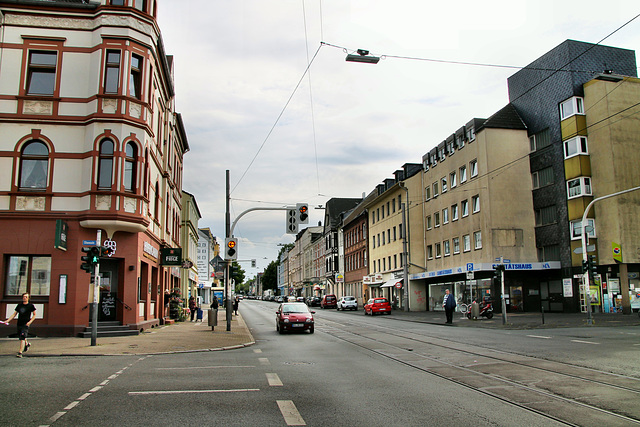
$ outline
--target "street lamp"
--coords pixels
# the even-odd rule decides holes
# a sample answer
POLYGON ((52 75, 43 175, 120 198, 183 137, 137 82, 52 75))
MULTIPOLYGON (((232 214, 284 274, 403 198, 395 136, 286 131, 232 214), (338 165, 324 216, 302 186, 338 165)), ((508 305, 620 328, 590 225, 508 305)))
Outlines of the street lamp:
POLYGON ((352 54, 348 54, 346 58, 346 62, 353 62, 366 63, 377 64, 381 58, 369 55, 369 50, 359 49, 357 51, 358 55, 352 54))

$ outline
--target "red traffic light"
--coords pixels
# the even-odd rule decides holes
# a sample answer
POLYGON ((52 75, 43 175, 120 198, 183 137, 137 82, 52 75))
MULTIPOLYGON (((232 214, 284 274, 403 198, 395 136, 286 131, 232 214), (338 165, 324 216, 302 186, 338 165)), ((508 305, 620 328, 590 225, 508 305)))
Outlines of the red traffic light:
POLYGON ((302 214, 307 213, 308 209, 308 206, 307 205, 303 205, 299 207, 299 212, 302 214))
POLYGON ((227 243, 227 247, 231 249, 233 249, 236 245, 236 241, 234 240, 229 240, 227 243))

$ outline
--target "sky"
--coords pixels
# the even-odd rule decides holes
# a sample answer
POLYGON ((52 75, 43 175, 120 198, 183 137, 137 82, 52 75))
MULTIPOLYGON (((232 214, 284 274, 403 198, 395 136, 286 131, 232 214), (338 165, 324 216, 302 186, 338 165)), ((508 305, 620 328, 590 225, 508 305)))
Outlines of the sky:
MULTIPOLYGON (((439 2, 404 0, 158 0, 158 20, 167 54, 174 56, 176 111, 182 114, 191 150, 184 157, 183 189, 194 195, 202 217, 199 228, 208 227, 223 245, 225 234, 225 175, 229 169, 231 221, 251 208, 280 208, 298 203, 310 204, 310 226, 324 220, 324 206, 331 197, 360 198, 407 163, 420 163, 423 155, 473 118, 487 118, 508 104, 507 78, 567 39, 571 39, 640 51, 640 3, 636 0, 504 0, 439 2), (346 63, 345 56, 363 48, 382 58, 378 64, 346 63)), ((292 243, 296 237, 285 233, 285 210, 267 210, 248 213, 239 219, 234 230, 240 262, 249 279, 277 258, 281 243, 292 243), (251 268, 250 259, 257 259, 257 268, 251 268)))

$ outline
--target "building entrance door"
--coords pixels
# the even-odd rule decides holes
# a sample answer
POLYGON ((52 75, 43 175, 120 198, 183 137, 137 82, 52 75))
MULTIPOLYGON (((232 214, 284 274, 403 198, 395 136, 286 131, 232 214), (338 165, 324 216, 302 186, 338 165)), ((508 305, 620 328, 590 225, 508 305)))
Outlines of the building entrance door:
POLYGON ((558 280, 552 280, 548 282, 540 282, 540 295, 542 308, 547 312, 563 312, 564 309, 563 304, 563 290, 562 281, 558 280))
POLYGON ((100 264, 100 299, 98 307, 98 321, 116 321, 118 318, 117 314, 118 308, 117 300, 118 280, 118 264, 117 260, 107 260, 101 259, 100 264))

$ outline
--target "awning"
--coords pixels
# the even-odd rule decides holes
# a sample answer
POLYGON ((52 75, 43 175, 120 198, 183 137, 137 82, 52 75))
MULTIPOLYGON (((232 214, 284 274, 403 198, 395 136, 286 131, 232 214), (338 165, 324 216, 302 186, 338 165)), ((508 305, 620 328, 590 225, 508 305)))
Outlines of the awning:
MULTIPOLYGON (((388 281, 381 285, 381 288, 392 287, 396 286, 397 284, 401 284, 403 280, 402 278, 398 279, 393 279, 388 281)), ((401 288, 401 285, 400 286, 401 288)))

